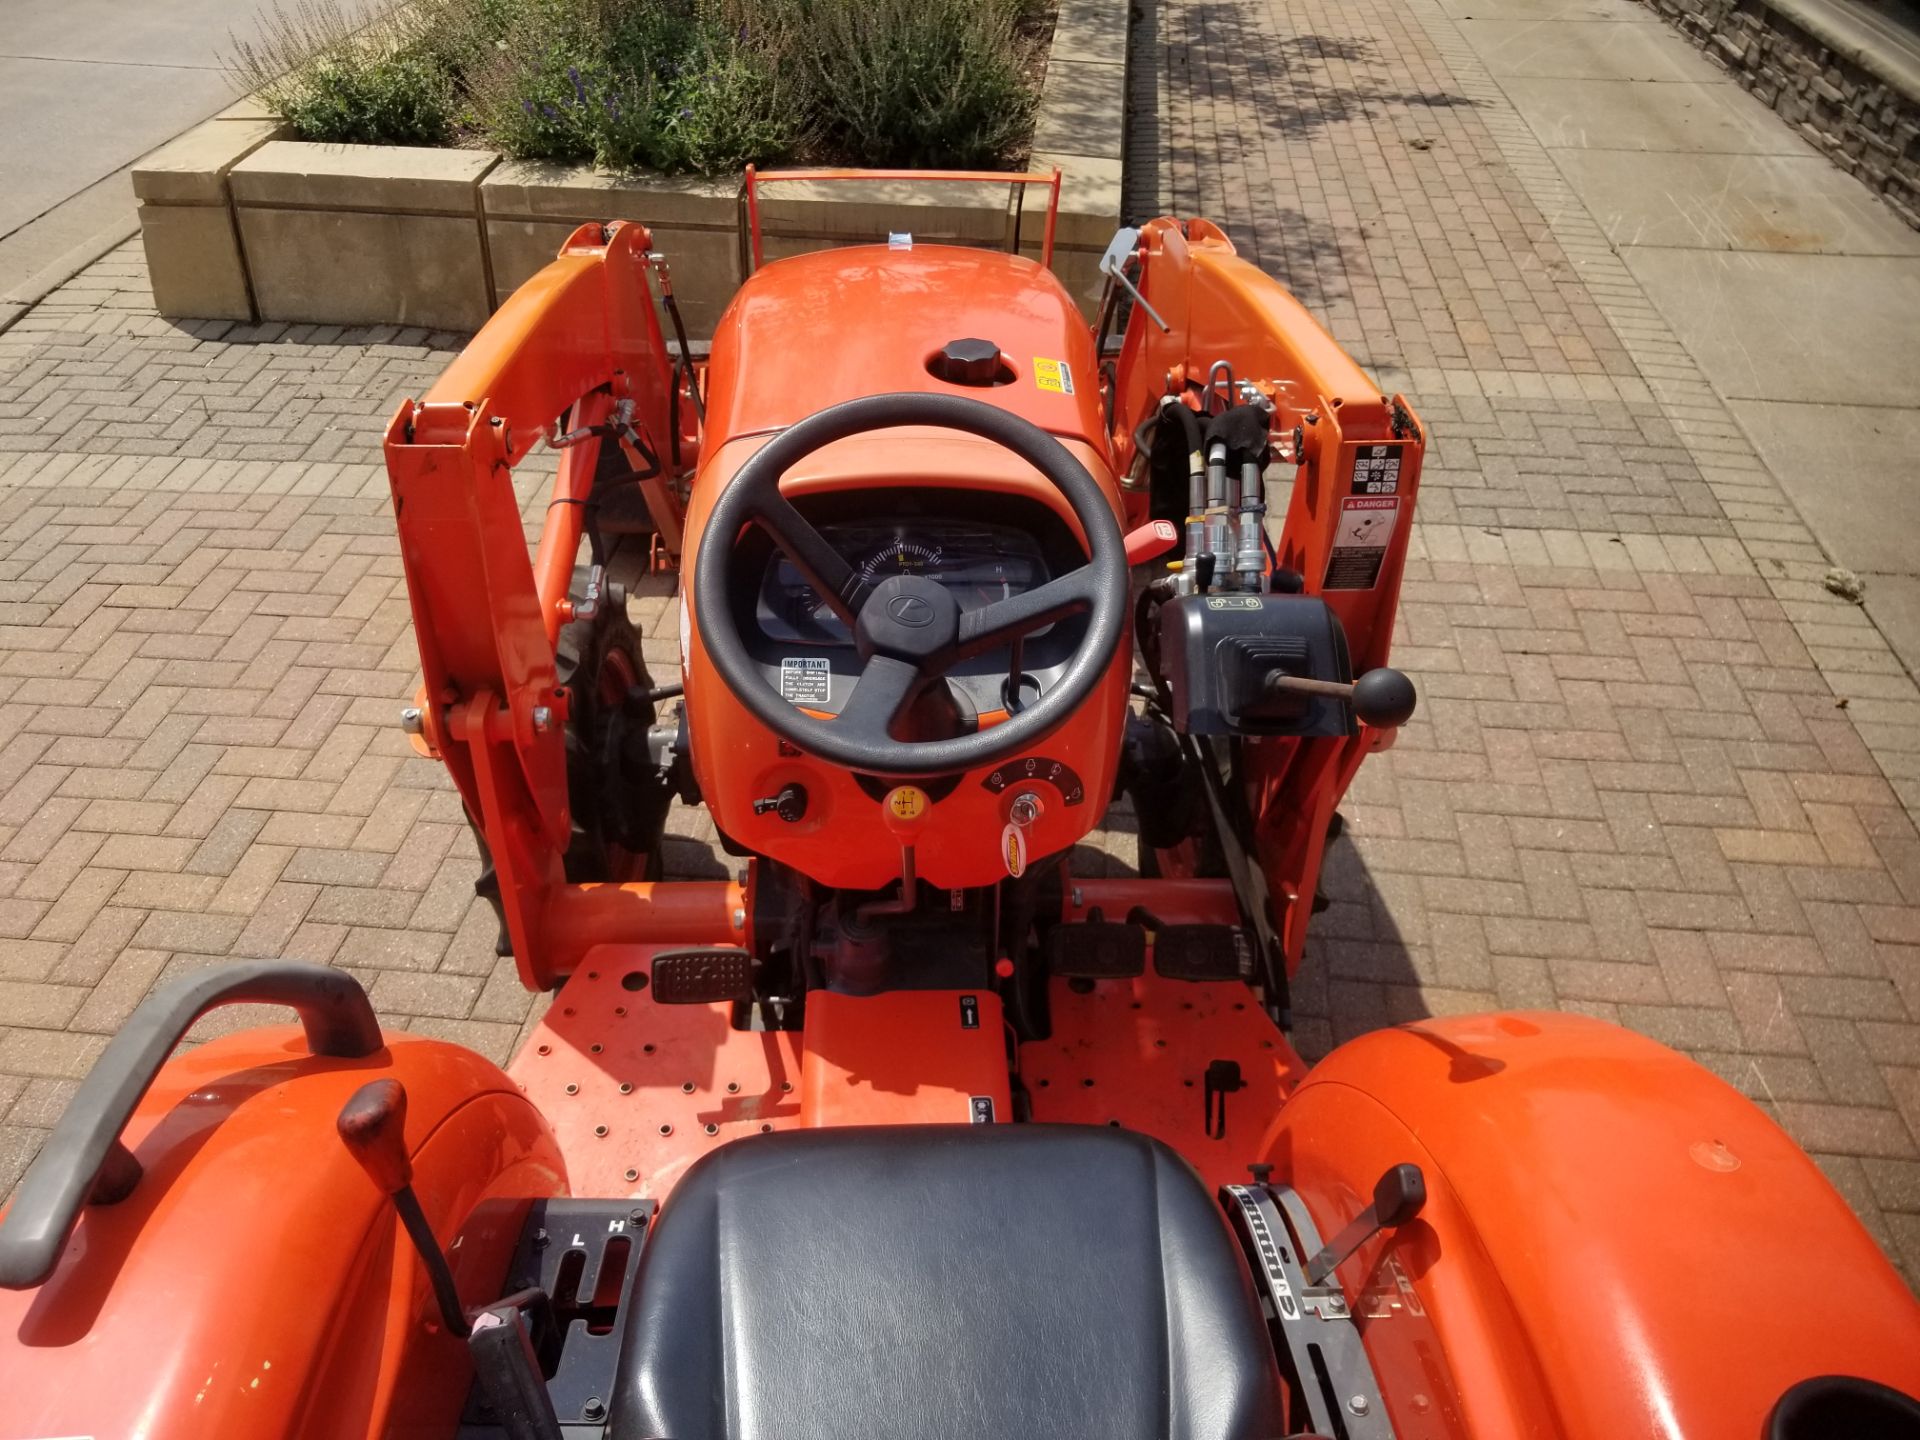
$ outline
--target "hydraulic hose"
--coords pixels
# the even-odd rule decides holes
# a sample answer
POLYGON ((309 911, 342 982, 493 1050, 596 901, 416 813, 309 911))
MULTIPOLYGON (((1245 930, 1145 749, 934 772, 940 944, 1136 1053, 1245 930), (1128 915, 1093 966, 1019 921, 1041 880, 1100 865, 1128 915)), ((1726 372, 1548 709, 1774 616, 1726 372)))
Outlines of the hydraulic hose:
POLYGON ((1199 557, 1205 547, 1206 480, 1200 417, 1179 398, 1170 396, 1162 401, 1162 413, 1171 412, 1181 428, 1189 466, 1189 494, 1186 524, 1185 569, 1190 576, 1196 573, 1199 557))
POLYGON ((1257 461, 1249 460, 1242 463, 1239 519, 1239 539, 1235 567, 1243 591, 1256 592, 1260 590, 1264 563, 1264 518, 1265 514, 1263 468, 1257 461))

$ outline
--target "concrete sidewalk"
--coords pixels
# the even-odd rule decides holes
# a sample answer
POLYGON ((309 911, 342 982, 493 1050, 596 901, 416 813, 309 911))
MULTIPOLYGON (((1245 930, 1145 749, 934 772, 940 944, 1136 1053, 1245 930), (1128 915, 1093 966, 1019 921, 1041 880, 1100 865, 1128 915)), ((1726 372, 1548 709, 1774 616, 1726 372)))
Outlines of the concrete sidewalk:
POLYGON ((1642 6, 1622 0, 1441 0, 1461 36, 1523 119, 1786 492, 1829 557, 1866 578, 1866 608, 1911 673, 1920 664, 1920 391, 1920 236, 1642 6))
MULTIPOLYGON (((0 32, 0 132, 8 141, 0 156, 0 327, 15 317, 52 282, 136 231, 130 168, 137 159, 239 99, 235 79, 226 68, 234 34, 251 39, 270 0, 32 0, 8 0, 0 32)), ((387 8, 392 0, 345 0, 348 14, 371 14, 387 8)))

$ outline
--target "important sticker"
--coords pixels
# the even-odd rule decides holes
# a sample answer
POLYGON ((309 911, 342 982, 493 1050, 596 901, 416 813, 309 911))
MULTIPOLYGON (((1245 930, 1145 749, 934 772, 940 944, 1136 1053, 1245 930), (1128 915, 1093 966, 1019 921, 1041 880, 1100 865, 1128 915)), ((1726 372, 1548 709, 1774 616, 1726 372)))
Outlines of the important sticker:
POLYGON ((1402 455, 1405 446, 1395 444, 1361 446, 1356 454, 1352 486, 1353 495, 1397 495, 1402 455))
POLYGON ((1074 387, 1070 366, 1065 360, 1036 357, 1033 362, 1036 387, 1041 390, 1066 395, 1073 395, 1074 387))
POLYGON ((1322 590, 1366 590, 1376 586, 1397 521, 1400 499, 1394 496, 1350 496, 1342 499, 1335 536, 1323 584, 1322 590))
POLYGON ((781 662, 779 690, 782 699, 795 704, 826 705, 830 698, 830 671, 828 658, 822 657, 785 657, 781 662))

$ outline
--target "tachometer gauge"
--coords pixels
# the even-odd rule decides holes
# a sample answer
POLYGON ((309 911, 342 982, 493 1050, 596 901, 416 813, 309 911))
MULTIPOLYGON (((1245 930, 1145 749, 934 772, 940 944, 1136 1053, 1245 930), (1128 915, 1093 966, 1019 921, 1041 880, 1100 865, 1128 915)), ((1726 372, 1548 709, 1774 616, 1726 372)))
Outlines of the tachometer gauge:
POLYGON ((938 547, 904 539, 887 542, 866 559, 860 567, 860 578, 871 585, 894 575, 932 576, 937 574, 941 553, 938 547))

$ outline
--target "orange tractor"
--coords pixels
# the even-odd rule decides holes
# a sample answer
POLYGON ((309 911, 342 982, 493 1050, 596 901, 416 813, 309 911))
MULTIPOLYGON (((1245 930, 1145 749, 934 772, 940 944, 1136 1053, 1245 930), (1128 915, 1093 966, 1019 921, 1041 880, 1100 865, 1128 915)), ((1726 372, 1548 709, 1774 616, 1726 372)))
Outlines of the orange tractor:
POLYGON ((1364 1035, 1308 1069, 1288 1042, 1289 1001, 1338 804, 1361 763, 1414 712, 1413 686, 1386 664, 1421 469, 1423 426, 1207 222, 1161 219, 1115 239, 1093 325, 1042 262, 895 239, 767 263, 739 289, 702 360, 680 336, 665 265, 641 225, 584 226, 387 432, 387 459, 425 681, 405 724, 448 767, 479 837, 504 951, 552 1004, 507 1071, 451 1044, 382 1029, 350 976, 277 961, 209 970, 154 994, 102 1055, 0 1223, 0 1435, 680 1440, 1642 1436, 1788 1440, 1920 1434, 1920 1308, 1819 1170, 1761 1112, 1695 1064, 1619 1028, 1555 1013, 1433 1020, 1364 1035), (670 810, 703 803, 730 867, 704 879, 660 877, 670 810), (655 674, 626 592, 679 572, 678 669, 655 674), (233 1001, 291 1006, 300 1025, 249 1030, 171 1055, 200 1013, 233 1001), (1132 824, 1136 876, 1076 875, 1070 853, 1097 828, 1132 824), (531 554, 511 470, 544 442, 558 471, 531 554))

